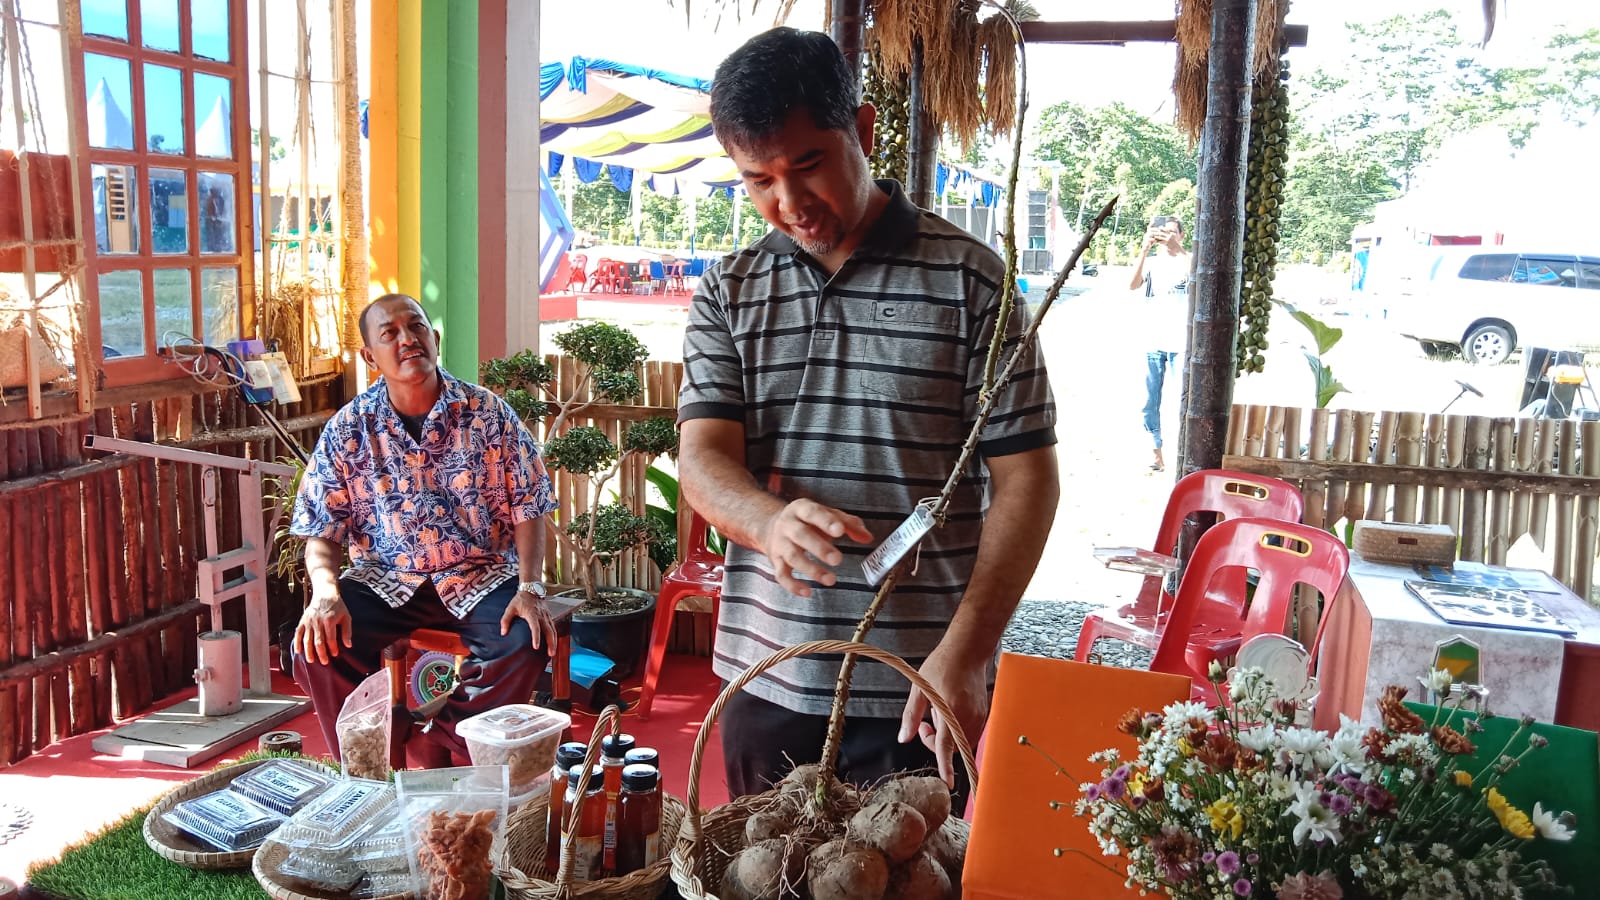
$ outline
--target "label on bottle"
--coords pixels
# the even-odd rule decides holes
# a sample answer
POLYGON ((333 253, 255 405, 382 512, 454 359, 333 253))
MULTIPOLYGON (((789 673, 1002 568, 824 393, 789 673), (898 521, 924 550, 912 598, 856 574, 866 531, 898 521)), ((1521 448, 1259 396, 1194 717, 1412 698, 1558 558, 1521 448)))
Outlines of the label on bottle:
POLYGON ((615 871, 616 865, 615 855, 617 840, 618 793, 608 792, 606 796, 606 812, 604 830, 603 855, 603 861, 606 871, 615 871))
POLYGON ((660 858, 659 849, 660 837, 658 832, 648 832, 644 838, 644 865, 648 866, 654 863, 660 858))
POLYGON ((600 871, 602 851, 602 842, 600 837, 579 835, 575 837, 565 831, 562 836, 562 852, 565 853, 567 845, 571 842, 575 842, 575 851, 573 859, 572 878, 579 880, 590 880, 596 877, 600 871))

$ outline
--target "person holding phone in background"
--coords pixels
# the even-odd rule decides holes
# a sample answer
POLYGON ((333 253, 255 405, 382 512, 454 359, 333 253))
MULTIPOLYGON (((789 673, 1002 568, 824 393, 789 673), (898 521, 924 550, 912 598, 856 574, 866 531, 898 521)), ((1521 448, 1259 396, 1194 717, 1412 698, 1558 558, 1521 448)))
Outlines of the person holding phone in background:
POLYGON ((1130 281, 1130 290, 1143 289, 1148 309, 1144 320, 1147 351, 1146 400, 1143 410, 1144 428, 1153 438, 1153 460, 1149 467, 1152 472, 1164 471, 1161 407, 1164 384, 1169 370, 1176 371, 1178 359, 1187 346, 1188 307, 1187 288, 1191 267, 1191 257, 1183 248, 1184 229, 1181 220, 1171 216, 1157 216, 1152 220, 1130 281))

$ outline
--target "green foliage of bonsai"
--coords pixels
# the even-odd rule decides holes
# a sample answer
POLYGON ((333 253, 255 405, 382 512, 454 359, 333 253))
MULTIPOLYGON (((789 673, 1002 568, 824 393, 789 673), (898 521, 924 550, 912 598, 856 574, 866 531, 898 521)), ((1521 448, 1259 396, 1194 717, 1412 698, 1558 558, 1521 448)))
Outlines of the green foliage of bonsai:
POLYGON ((672 418, 656 417, 629 424, 624 430, 620 449, 599 427, 566 424, 595 403, 624 403, 637 398, 643 389, 638 367, 648 356, 648 349, 627 329, 605 322, 590 322, 571 327, 555 338, 556 347, 579 364, 579 378, 568 396, 562 396, 554 367, 529 349, 509 357, 486 361, 481 368, 481 383, 499 393, 531 430, 546 418, 544 456, 547 467, 573 475, 575 490, 587 493, 579 505, 595 512, 578 515, 563 525, 547 520, 552 534, 577 562, 575 577, 590 602, 598 596, 596 576, 627 551, 643 545, 655 546, 676 539, 665 526, 617 501, 603 502, 605 485, 631 456, 650 460, 677 451, 678 435, 672 418))

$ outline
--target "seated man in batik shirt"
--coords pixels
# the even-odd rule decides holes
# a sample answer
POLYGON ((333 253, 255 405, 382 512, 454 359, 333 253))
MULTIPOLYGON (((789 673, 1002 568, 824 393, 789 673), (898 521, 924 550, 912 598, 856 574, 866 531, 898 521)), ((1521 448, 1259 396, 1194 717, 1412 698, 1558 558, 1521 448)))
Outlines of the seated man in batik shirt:
POLYGON ((454 734, 454 722, 497 706, 530 701, 554 640, 554 624, 544 600, 542 516, 556 508, 550 480, 532 436, 502 399, 482 387, 454 378, 437 364, 439 337, 418 302, 394 293, 373 301, 361 314, 362 358, 383 376, 328 421, 302 479, 290 532, 306 539, 305 561, 313 594, 294 634, 295 676, 312 700, 330 750, 338 752, 335 723, 344 700, 364 678, 381 667, 382 648, 422 627, 457 633, 471 653, 459 668, 460 684, 429 732, 436 742, 412 749, 424 765, 445 764, 444 749, 464 760, 464 745, 454 734), (347 545, 351 564, 341 574, 347 545))

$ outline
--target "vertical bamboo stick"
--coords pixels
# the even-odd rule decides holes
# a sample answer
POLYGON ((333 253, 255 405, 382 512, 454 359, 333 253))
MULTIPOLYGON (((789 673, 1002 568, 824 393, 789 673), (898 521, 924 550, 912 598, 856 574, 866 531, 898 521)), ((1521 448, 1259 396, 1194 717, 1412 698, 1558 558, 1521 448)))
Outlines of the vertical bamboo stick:
MULTIPOLYGON (((0 765, 7 765, 19 758, 17 743, 18 721, 18 706, 15 690, 8 686, 0 689, 0 765)), ((9 666, 16 658, 13 651, 12 628, 15 597, 12 591, 7 589, 13 583, 12 572, 0 570, 0 632, 0 669, 9 666)), ((13 532, 13 505, 19 501, 0 499, 0 546, 10 550, 13 532)), ((12 555, 8 566, 14 569, 20 557, 12 555)), ((0 454, 0 468, 4 467, 3 454, 0 454)))
POLYGON ((1282 458, 1283 453, 1284 419, 1284 408, 1279 406, 1269 406, 1266 415, 1264 438, 1263 456, 1267 458, 1282 458))
MULTIPOLYGON (((1328 529, 1334 524, 1326 520, 1326 513, 1329 491, 1328 481, 1323 477, 1307 478, 1302 486, 1305 523, 1313 527, 1328 529)), ((1318 461, 1328 459, 1328 447, 1329 411, 1323 407, 1312 411, 1308 449, 1309 460, 1318 461)))
MULTIPOLYGON (((1438 469, 1441 463, 1445 437, 1445 417, 1441 414, 1428 414, 1426 418, 1426 427, 1423 449, 1422 464, 1431 469, 1438 469)), ((1443 514, 1441 490, 1437 484, 1429 484, 1421 488, 1421 510, 1418 522, 1433 524, 1440 522, 1443 514)))
MULTIPOLYGON (((1578 509, 1577 540, 1574 552, 1572 589, 1587 602, 1595 603, 1595 566, 1597 551, 1597 541, 1600 537, 1600 496, 1587 492, 1579 500, 1578 509)), ((1581 462, 1583 474, 1588 477, 1600 477, 1600 421, 1587 420, 1580 423, 1582 446, 1587 450, 1581 462)))
MULTIPOLYGON (((1466 438, 1467 416, 1449 415, 1446 420, 1445 467, 1450 470, 1462 468, 1466 457, 1466 438)), ((1462 533, 1462 492, 1460 488, 1452 487, 1447 479, 1442 490, 1444 523, 1449 525, 1459 537, 1462 533)))
MULTIPOLYGON (((45 504, 45 529, 47 543, 39 555, 47 558, 47 581, 44 586, 50 599, 51 618, 50 627, 50 649, 56 650, 73 645, 75 631, 72 626, 74 600, 67 585, 68 560, 64 520, 70 487, 72 492, 71 502, 76 505, 75 481, 38 492, 45 504)), ((52 699, 52 728, 48 735, 52 742, 71 734, 70 691, 68 670, 61 670, 51 675, 50 688, 52 699)))
MULTIPOLYGON (((1462 560, 1482 562, 1485 556, 1486 546, 1487 491, 1481 488, 1468 488, 1463 491, 1462 506, 1461 555, 1462 560)), ((1469 418, 1466 431, 1465 460, 1467 469, 1477 471, 1487 470, 1490 463, 1492 422, 1488 417, 1475 416, 1469 418)))
MULTIPOLYGON (((1515 426, 1515 442, 1513 466, 1515 471, 1526 474, 1535 471, 1535 439, 1537 432, 1537 421, 1529 418, 1517 419, 1515 426)), ((1512 545, 1530 531, 1533 492, 1523 489, 1512 491, 1510 539, 1512 545)))
MULTIPOLYGON (((1486 561, 1494 565, 1504 565, 1512 539, 1512 504, 1513 492, 1508 490, 1496 490, 1490 493, 1489 525, 1487 533, 1486 561)), ((1496 417, 1492 422, 1492 443, 1491 456, 1493 470, 1503 472, 1511 471, 1514 465, 1515 443, 1514 420, 1506 417, 1496 417)))
MULTIPOLYGON (((1375 413, 1368 411, 1356 411, 1356 426, 1352 435, 1351 456, 1352 461, 1371 461, 1373 451, 1371 445, 1375 413)), ((1345 518, 1352 522, 1362 518, 1367 508, 1365 501, 1370 486, 1366 483, 1351 483, 1346 500, 1345 518)))
POLYGON ((1283 458, 1297 460, 1302 458, 1302 441, 1304 436, 1302 410, 1297 406, 1284 409, 1283 429, 1284 435, 1284 445, 1282 451, 1283 458))
MULTIPOLYGON (((1424 417, 1422 413, 1409 412, 1399 414, 1395 440, 1395 464, 1402 466, 1419 466, 1422 460, 1424 437, 1423 429, 1424 417)), ((1417 501, 1418 487, 1410 484, 1395 484, 1394 489, 1394 507, 1392 520, 1397 522, 1412 523, 1417 521, 1417 501)))
MULTIPOLYGON (((1333 440, 1329 452, 1329 458, 1335 462, 1348 462, 1352 460, 1351 449, 1356 425, 1355 410, 1337 410, 1334 416, 1333 440)), ((1321 526, 1333 532, 1344 515, 1344 510, 1350 487, 1349 482, 1335 479, 1328 482, 1327 509, 1321 526)))
MULTIPOLYGON (((1376 466, 1384 467, 1390 464, 1398 425, 1398 413, 1386 411, 1378 415, 1377 437, 1367 460, 1376 466)), ((1370 484, 1364 517, 1371 520, 1384 521, 1389 519, 1389 498, 1390 484, 1383 482, 1374 482, 1370 484)), ((1373 477, 1383 477, 1381 468, 1373 477)))
MULTIPOLYGON (((1553 575, 1569 587, 1573 586, 1576 564, 1573 553, 1575 532, 1574 525, 1575 498, 1571 493, 1563 492, 1556 497, 1554 535, 1555 547, 1553 575)), ((1563 474, 1573 474, 1578 471, 1577 452, 1578 429, 1574 423, 1563 421, 1556 424, 1558 431, 1556 442, 1556 469, 1563 474)))
MULTIPOLYGON (((1535 442, 1535 472, 1550 473, 1555 470, 1556 422, 1549 419, 1538 420, 1535 442)), ((1551 508, 1549 493, 1540 492, 1533 495, 1530 502, 1529 531, 1540 550, 1546 550, 1546 540, 1551 508)))
POLYGON ((1246 409, 1245 442, 1244 455, 1254 458, 1259 458, 1263 455, 1262 450, 1265 439, 1264 434, 1266 414, 1266 407, 1261 405, 1248 405, 1246 409))

